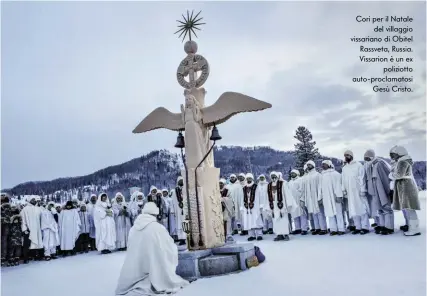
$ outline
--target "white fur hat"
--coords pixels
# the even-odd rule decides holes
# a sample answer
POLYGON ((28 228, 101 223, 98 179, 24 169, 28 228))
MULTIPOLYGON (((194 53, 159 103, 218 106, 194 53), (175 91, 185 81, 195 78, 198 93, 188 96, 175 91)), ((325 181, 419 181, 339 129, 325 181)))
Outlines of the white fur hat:
POLYGON ((350 150, 346 150, 344 153, 344 155, 352 155, 350 156, 354 157, 353 152, 350 150))
POLYGON ((253 181, 254 177, 253 174, 249 173, 247 173, 245 177, 246 179, 251 178, 253 181))
POLYGON ((292 172, 290 173, 294 173, 299 176, 300 174, 299 170, 294 169, 290 171, 292 172))
POLYGON ((329 167, 333 167, 332 161, 330 160, 324 160, 323 159, 322 164, 325 164, 329 166, 329 167))
POLYGON ((226 184, 226 180, 222 178, 219 180, 219 183, 226 184))
POLYGON ((315 166, 315 164, 313 160, 308 160, 310 161, 307 161, 306 165, 310 165, 309 164, 313 166, 314 168, 315 166))
POLYGON ((150 202, 146 203, 142 210, 142 213, 146 214, 157 215, 159 214, 159 209, 155 203, 153 202, 150 202))

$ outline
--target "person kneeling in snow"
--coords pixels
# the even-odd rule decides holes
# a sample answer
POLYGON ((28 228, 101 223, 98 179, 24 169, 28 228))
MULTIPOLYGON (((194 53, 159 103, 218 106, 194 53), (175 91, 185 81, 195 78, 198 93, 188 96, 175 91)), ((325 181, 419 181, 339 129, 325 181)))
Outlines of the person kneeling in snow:
POLYGON ((176 268, 178 264, 178 250, 173 240, 164 226, 157 222, 157 215, 159 215, 159 209, 154 202, 147 202, 142 210, 142 212, 137 218, 129 233, 128 247, 125 260, 122 268, 115 294, 118 296, 124 295, 128 296, 155 295, 165 293, 175 293, 190 283, 176 274, 176 268))

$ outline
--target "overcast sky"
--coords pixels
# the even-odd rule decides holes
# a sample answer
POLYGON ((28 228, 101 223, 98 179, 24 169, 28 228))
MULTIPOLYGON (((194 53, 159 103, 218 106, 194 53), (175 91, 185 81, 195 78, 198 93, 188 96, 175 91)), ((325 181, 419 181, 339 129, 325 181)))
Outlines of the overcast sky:
MULTIPOLYGON (((223 145, 265 145, 284 150, 293 149, 295 129, 302 124, 311 130, 322 154, 341 158, 345 149, 353 149, 356 159, 362 159, 365 150, 373 147, 379 155, 386 155, 394 144, 405 145, 415 160, 426 159, 425 4, 405 2, 380 3, 329 2, 319 3, 299 2, 246 3, 228 2, 211 3, 77 2, 2 3, 2 32, 1 170, 2 189, 22 182, 88 174, 110 165, 118 164, 157 149, 174 149, 176 133, 164 130, 134 135, 131 130, 154 108, 161 106, 178 113, 180 104, 184 102, 183 91, 176 80, 176 68, 184 57, 183 44, 174 33, 177 19, 188 9, 203 10, 202 14, 207 24, 198 35, 199 52, 209 61, 211 72, 205 86, 207 91, 206 104, 212 104, 224 91, 237 91, 271 103, 273 107, 266 111, 236 116, 219 127, 223 145), (356 23, 356 15, 379 17, 387 15, 412 16, 415 22, 408 24, 413 30, 414 41, 411 45, 414 51, 413 93, 373 93, 372 85, 352 82, 351 77, 367 76, 381 76, 381 65, 363 64, 359 61, 359 44, 350 42, 350 37, 375 36, 373 23, 356 23)), ((379 54, 364 54, 375 57, 379 54)))

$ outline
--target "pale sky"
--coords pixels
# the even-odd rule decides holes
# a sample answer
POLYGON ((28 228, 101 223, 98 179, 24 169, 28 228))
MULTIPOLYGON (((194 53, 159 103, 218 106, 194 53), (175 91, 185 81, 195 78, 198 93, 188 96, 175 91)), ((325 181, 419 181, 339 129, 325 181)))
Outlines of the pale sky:
POLYGON ((362 159, 364 151, 371 148, 385 157, 393 145, 400 144, 406 147, 415 160, 426 160, 426 139, 425 2, 268 2, 208 2, 204 3, 138 2, 16 2, 2 3, 1 92, 1 188, 8 188, 22 182, 88 174, 107 166, 118 164, 157 149, 174 149, 176 133, 164 130, 143 134, 131 134, 134 127, 156 107, 163 106, 174 112, 179 112, 179 107, 184 101, 183 90, 176 80, 176 69, 185 55, 182 41, 173 34, 176 30, 176 20, 188 9, 201 10, 206 24, 198 35, 199 52, 209 61, 211 73, 204 86, 207 90, 206 103, 211 105, 224 91, 237 91, 268 102, 274 106, 266 111, 236 116, 218 127, 223 138, 220 145, 268 145, 276 149, 293 150, 295 128, 302 124, 311 130, 321 154, 341 158, 345 149, 353 149, 356 159, 362 159), (374 93, 370 84, 352 82, 352 77, 382 76, 382 64, 361 64, 359 55, 375 56, 388 54, 359 53, 359 44, 350 42, 351 37, 379 36, 391 33, 373 33, 373 23, 356 23, 356 15, 379 17, 387 15, 412 16, 414 23, 395 25, 413 28, 414 43, 409 44, 415 52, 408 55, 414 57, 413 74, 412 93, 374 93))

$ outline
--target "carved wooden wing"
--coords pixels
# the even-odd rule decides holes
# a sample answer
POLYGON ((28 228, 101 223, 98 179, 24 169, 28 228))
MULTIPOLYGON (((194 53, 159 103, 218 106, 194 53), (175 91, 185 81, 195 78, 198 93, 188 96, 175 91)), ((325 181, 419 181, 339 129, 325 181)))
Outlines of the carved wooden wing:
POLYGON ((233 92, 224 92, 219 98, 213 105, 206 107, 202 109, 203 115, 203 123, 207 126, 212 126, 215 124, 220 124, 226 121, 234 115, 239 113, 259 111, 273 107, 271 104, 239 93, 233 92))
POLYGON ((161 128, 169 129, 170 130, 177 131, 184 130, 184 125, 181 113, 173 113, 163 107, 159 107, 153 111, 144 119, 143 119, 133 131, 133 133, 142 133, 161 128))

